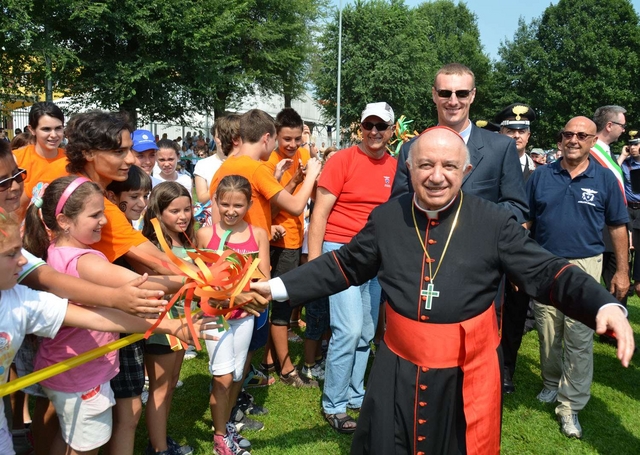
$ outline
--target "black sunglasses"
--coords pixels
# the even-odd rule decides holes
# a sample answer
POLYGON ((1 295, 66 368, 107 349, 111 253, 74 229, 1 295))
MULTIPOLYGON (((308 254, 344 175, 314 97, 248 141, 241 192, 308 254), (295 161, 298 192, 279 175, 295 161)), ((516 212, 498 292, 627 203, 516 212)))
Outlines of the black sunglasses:
POLYGON ((594 137, 596 135, 594 134, 590 134, 582 132, 578 132, 564 131, 561 133, 564 138, 568 140, 572 139, 574 135, 576 136, 579 141, 583 141, 590 137, 594 137))
POLYGON ((8 190, 11 186, 13 181, 19 184, 23 182, 27 175, 27 170, 19 168, 17 173, 11 177, 1 180, 0 181, 0 192, 8 190))
POLYGON ((468 90, 458 90, 454 91, 450 90, 440 90, 436 89, 436 91, 437 95, 441 98, 449 98, 454 94, 455 94, 457 98, 462 99, 468 98, 474 89, 468 90))
POLYGON ((376 123, 370 122, 362 122, 361 125, 362 128, 368 131, 372 130, 374 127, 379 131, 386 131, 388 128, 394 126, 383 122, 376 123))

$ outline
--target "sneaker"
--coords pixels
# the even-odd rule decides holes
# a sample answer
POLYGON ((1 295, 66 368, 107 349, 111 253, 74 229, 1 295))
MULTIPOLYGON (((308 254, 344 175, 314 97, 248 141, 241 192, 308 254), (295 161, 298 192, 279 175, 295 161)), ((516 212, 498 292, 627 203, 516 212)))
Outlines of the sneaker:
POLYGON ((552 390, 546 388, 546 387, 542 389, 542 390, 537 396, 538 400, 544 403, 553 403, 556 401, 557 395, 557 390, 552 390))
POLYGON ((243 388, 252 388, 269 386, 275 383, 277 381, 271 376, 267 375, 262 372, 258 370, 251 364, 251 368, 243 384, 243 388))
POLYGON ((264 427, 264 423, 248 418, 244 413, 244 412, 237 407, 234 407, 231 416, 231 420, 235 425, 238 432, 245 430, 256 431, 261 431, 264 427))
POLYGON ((197 353, 194 346, 190 346, 190 344, 185 351, 183 359, 186 360, 191 360, 197 357, 197 353))
POLYGON ((226 425, 227 434, 231 436, 231 438, 234 442, 236 444, 243 450, 250 451, 251 447, 250 441, 243 437, 237 432, 236 427, 232 422, 228 422, 226 425))
POLYGON ((233 440, 231 436, 231 435, 228 434, 223 437, 225 443, 230 450, 230 452, 234 455, 249 455, 251 454, 247 451, 239 447, 233 440))
POLYGON ((300 374, 304 377, 313 380, 324 380, 324 375, 325 377, 324 371, 319 364, 316 364, 311 367, 303 366, 300 374))
POLYGON ((149 397, 149 393, 148 390, 143 390, 143 391, 141 394, 141 400, 143 405, 146 405, 147 402, 149 397))
POLYGON ((213 445, 213 451, 214 455, 234 455, 227 443, 225 436, 217 434, 214 434, 213 445))
POLYGON ((295 368, 287 375, 280 375, 281 382, 287 385, 292 386, 298 388, 304 388, 319 387, 318 382, 313 379, 299 375, 297 370, 295 368))
POLYGON ((290 329, 288 331, 288 340, 289 342, 300 343, 303 341, 301 337, 296 333, 290 329))
POLYGON ((191 446, 187 445, 182 446, 177 442, 171 438, 172 437, 167 436, 167 443, 168 449, 176 455, 189 455, 193 454, 193 449, 191 446))
POLYGON ((254 403, 253 397, 245 391, 241 391, 239 395, 237 400, 236 405, 246 415, 266 415, 269 411, 265 408, 254 403))
POLYGON ((578 420, 578 413, 572 413, 568 415, 558 416, 560 421, 561 427, 561 432, 567 437, 571 438, 573 437, 579 439, 582 437, 582 429, 580 424, 578 420))

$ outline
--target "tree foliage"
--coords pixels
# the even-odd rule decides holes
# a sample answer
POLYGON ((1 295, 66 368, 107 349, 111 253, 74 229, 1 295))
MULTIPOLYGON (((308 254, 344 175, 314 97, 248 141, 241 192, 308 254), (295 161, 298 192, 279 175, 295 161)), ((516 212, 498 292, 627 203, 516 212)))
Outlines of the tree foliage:
MULTIPOLYGON (((359 115, 367 102, 386 101, 394 108, 397 116, 403 114, 414 121, 414 128, 420 129, 438 122, 430 91, 434 76, 439 67, 447 63, 458 62, 468 65, 476 74, 479 87, 488 79, 491 66, 488 58, 482 51, 475 17, 464 4, 455 4, 450 0, 439 0, 410 8, 402 0, 359 0, 343 9, 341 101, 341 125, 359 121, 359 115)), ((320 53, 315 63, 312 78, 318 97, 323 101, 326 118, 335 118, 337 97, 338 11, 334 12, 333 19, 327 23, 320 37, 320 53)), ((474 107, 483 105, 483 95, 479 95, 474 107)))
POLYGON ((538 145, 545 147, 555 145, 555 135, 572 116, 583 115, 591 117, 598 106, 610 104, 620 104, 628 109, 630 118, 634 118, 640 111, 639 99, 640 87, 640 32, 637 14, 628 0, 612 0, 604 3, 594 0, 560 0, 557 4, 549 6, 541 17, 527 25, 521 22, 513 41, 506 42, 500 49, 501 61, 496 64, 497 86, 502 89, 502 94, 511 94, 513 102, 520 101, 528 102, 539 113, 539 118, 532 126, 538 145))
POLYGON ((313 22, 319 18, 326 0, 162 0, 123 0, 116 2, 85 0, 50 0, 44 9, 41 1, 8 0, 4 18, 0 19, 0 46, 3 50, 2 87, 6 93, 19 85, 35 93, 41 92, 45 75, 53 77, 56 91, 69 95, 75 95, 82 104, 94 104, 104 108, 125 110, 153 121, 183 120, 193 112, 214 112, 219 115, 241 97, 257 92, 282 94, 290 99, 300 94, 306 81, 313 22), (46 66, 45 56, 49 56, 53 66, 46 66))

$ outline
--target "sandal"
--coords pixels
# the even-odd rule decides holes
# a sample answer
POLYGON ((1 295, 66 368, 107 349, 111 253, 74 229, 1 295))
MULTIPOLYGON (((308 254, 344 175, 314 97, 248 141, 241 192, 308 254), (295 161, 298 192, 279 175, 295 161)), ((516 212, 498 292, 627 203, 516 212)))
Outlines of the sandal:
POLYGON ((357 422, 350 416, 346 413, 334 414, 326 414, 325 412, 324 416, 325 420, 329 423, 330 426, 338 432, 344 434, 351 434, 355 432, 356 428, 357 422), (356 424, 356 425, 350 426, 345 425, 351 423, 356 424))

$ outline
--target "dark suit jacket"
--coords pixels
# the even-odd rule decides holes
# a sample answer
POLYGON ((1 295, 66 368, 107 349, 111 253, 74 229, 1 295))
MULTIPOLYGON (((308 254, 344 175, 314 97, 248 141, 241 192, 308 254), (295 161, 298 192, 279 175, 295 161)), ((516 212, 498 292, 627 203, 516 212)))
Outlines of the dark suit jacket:
MULTIPOLYGON (((462 188, 464 192, 475 195, 508 208, 516 217, 519 223, 525 222, 528 217, 528 205, 522 173, 514 140, 506 136, 484 130, 473 125, 467 145, 470 153, 472 169, 464 178, 462 188)), ((405 163, 410 145, 415 138, 402 146, 398 159, 398 164, 390 198, 394 198, 409 192, 413 192, 408 170, 405 163)))

